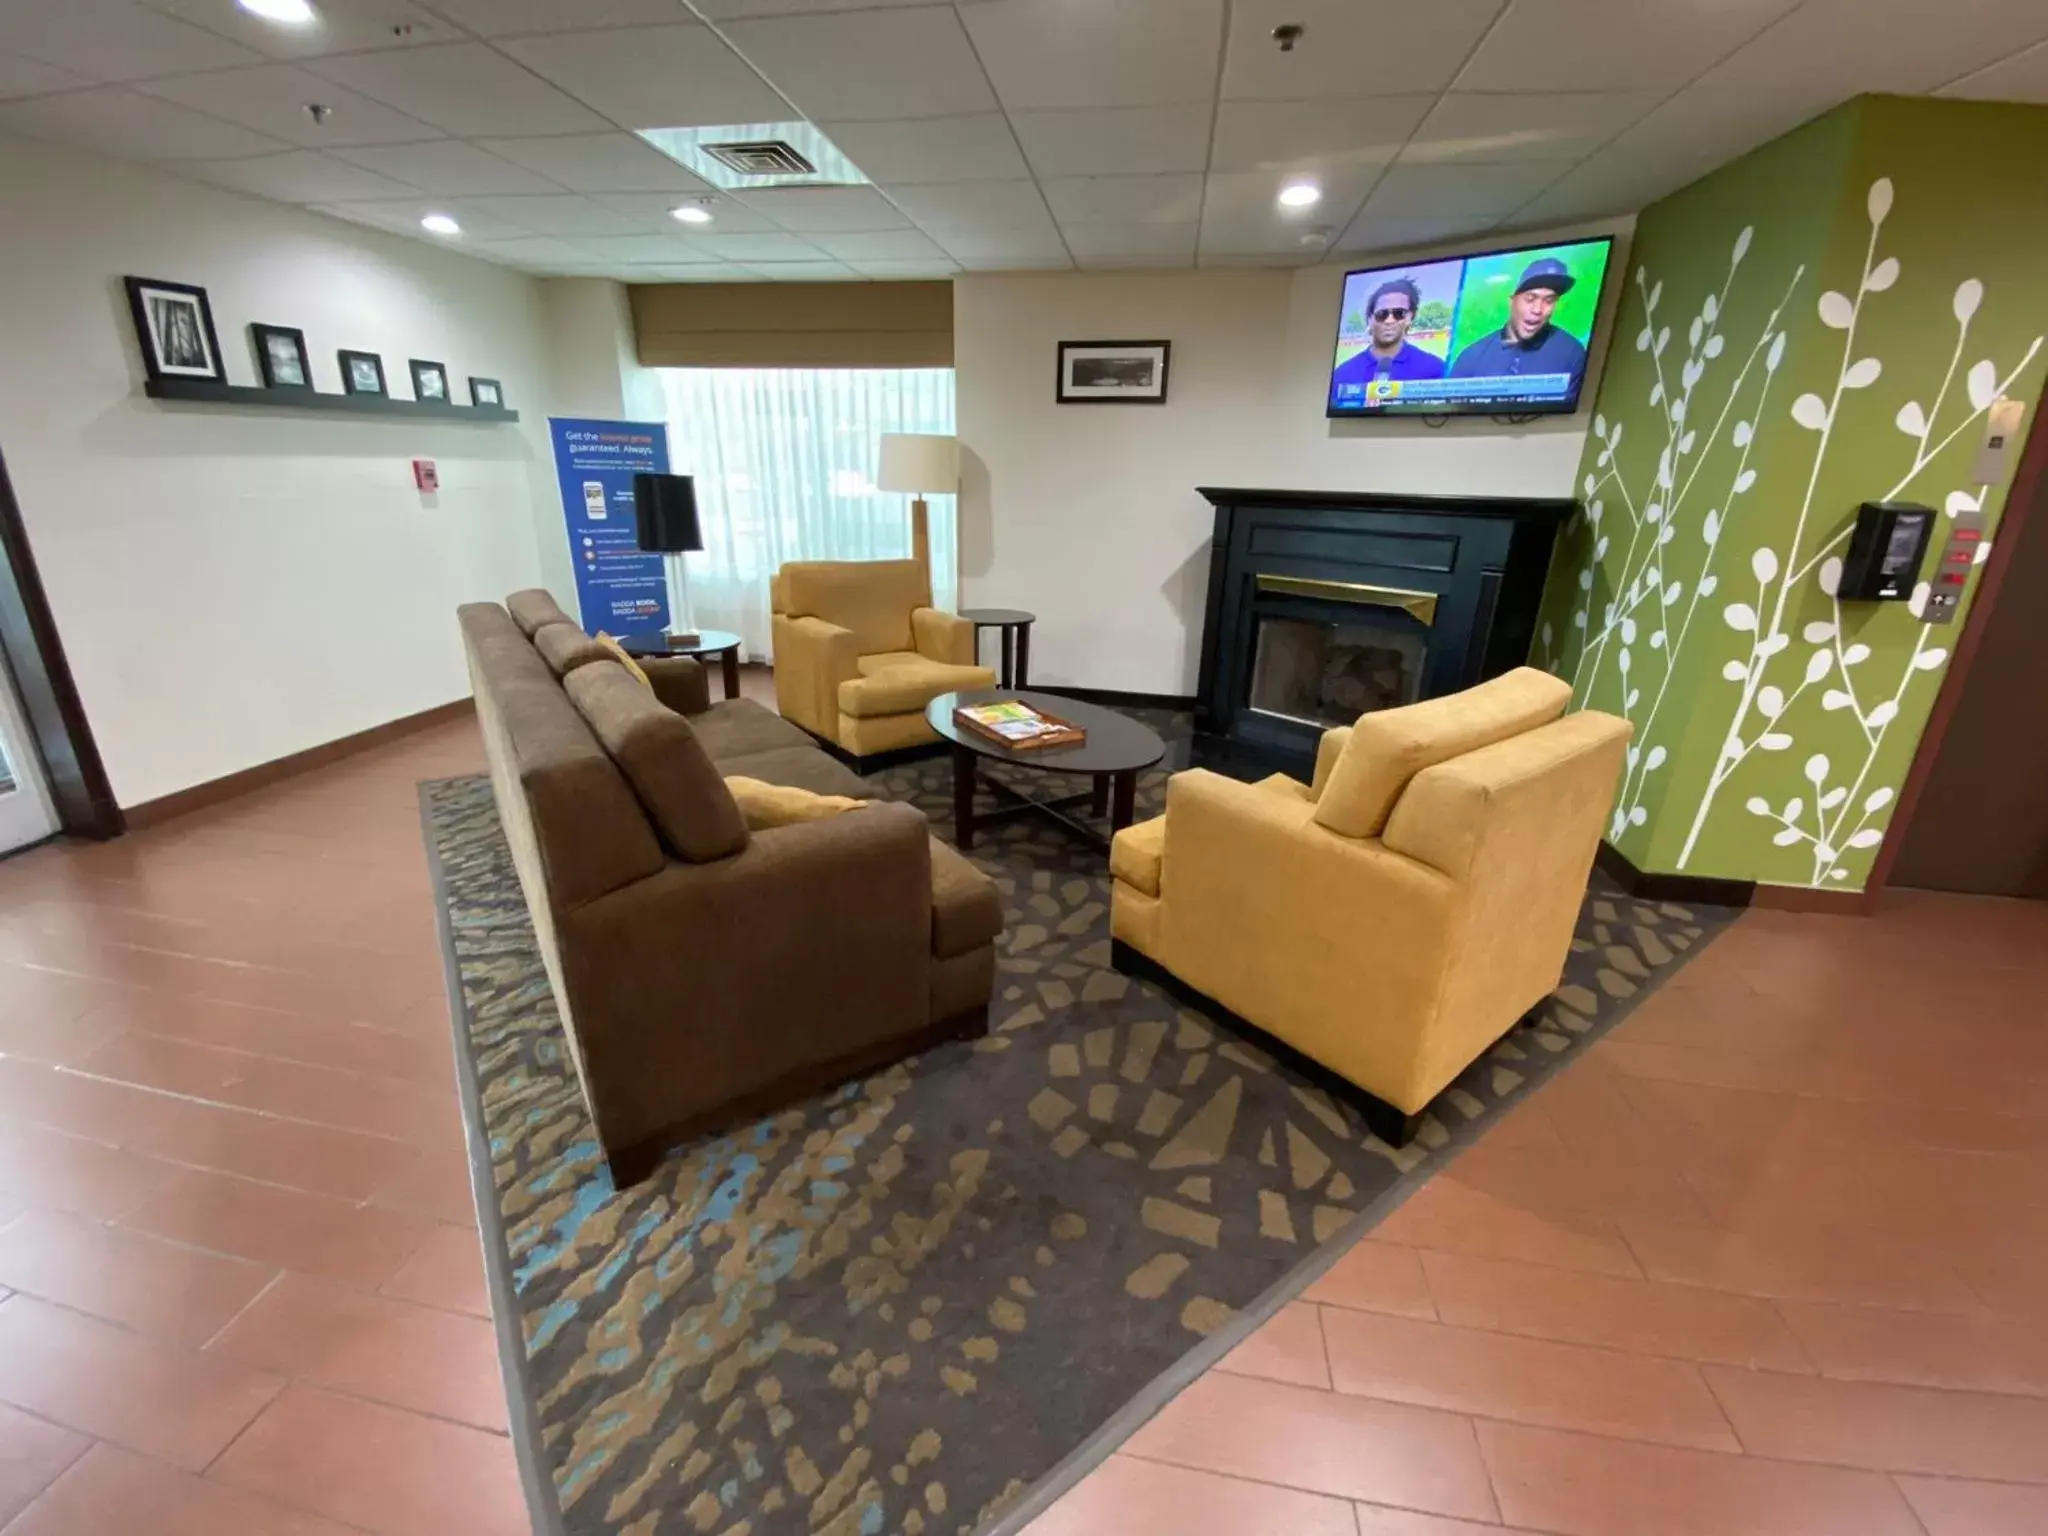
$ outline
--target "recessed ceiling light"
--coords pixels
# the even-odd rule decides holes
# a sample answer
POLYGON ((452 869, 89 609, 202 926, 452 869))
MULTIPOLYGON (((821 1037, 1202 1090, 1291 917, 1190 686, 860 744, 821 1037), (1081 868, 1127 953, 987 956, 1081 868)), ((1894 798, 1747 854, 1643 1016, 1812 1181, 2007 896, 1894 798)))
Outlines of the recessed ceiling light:
POLYGON ((461 227, 453 217, 440 213, 433 213, 422 218, 420 222, 423 228, 435 234, 445 236, 453 236, 461 234, 461 227))
POLYGON ((299 26, 308 25, 317 18, 309 0, 237 0, 241 8, 265 20, 285 25, 299 26))
POLYGON ((681 222, 693 224, 704 224, 712 221, 714 215, 705 208, 695 205, 682 205, 671 210, 671 217, 681 222))
POLYGON ((1319 202, 1322 195, 1320 187, 1316 183, 1308 181, 1296 181, 1285 185, 1278 194, 1278 202, 1283 206, 1291 208, 1305 208, 1319 202))

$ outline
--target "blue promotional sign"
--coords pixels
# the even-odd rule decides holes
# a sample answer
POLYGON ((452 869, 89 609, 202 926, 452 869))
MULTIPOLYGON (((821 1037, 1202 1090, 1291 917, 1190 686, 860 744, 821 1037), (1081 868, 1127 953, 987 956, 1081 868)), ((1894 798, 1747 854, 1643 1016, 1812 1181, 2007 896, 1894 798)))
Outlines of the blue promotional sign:
POLYGON ((632 477, 639 472, 668 473, 667 429, 662 424, 550 418, 551 435, 576 579, 581 621, 585 629, 622 635, 662 633, 670 615, 663 555, 638 549, 632 477))

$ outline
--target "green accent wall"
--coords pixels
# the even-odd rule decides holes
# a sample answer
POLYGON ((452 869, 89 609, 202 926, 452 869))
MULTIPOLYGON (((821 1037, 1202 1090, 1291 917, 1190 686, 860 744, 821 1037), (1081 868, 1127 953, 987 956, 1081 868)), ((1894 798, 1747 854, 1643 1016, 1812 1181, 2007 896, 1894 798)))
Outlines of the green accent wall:
POLYGON ((1639 218, 1580 479, 1584 512, 1565 530, 1546 596, 1535 660, 1573 683, 1575 704, 1626 715, 1636 731, 1608 839, 1641 869, 1845 891, 1863 888, 1977 584, 1953 627, 1925 626, 1914 603, 1838 603, 1832 592, 1857 507, 1865 500, 1911 500, 1941 509, 1924 576, 1956 511, 1981 505, 1996 519, 2007 487, 1968 483, 1988 404, 2001 394, 2036 405, 2048 366, 2048 200, 2032 194, 2048 156, 2048 107, 1865 96, 1653 204, 1639 218))

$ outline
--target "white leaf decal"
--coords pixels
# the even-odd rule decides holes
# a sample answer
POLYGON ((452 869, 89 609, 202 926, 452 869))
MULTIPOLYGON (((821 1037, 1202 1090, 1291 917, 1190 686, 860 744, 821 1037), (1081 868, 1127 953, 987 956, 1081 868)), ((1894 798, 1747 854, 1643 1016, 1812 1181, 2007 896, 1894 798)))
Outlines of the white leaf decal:
POLYGON ((1605 442, 1608 434, 1608 427, 1604 415, 1596 414, 1593 427, 1595 437, 1605 442))
POLYGON ((1652 332, 1647 326, 1638 333, 1635 343, 1636 350, 1640 352, 1647 351, 1652 341, 1652 332))
POLYGON ((1586 628, 1588 615, 1583 609, 1573 615, 1572 623, 1574 628, 1582 630, 1586 628))
POLYGON ((1926 435, 1928 428, 1923 409, 1917 401, 1910 400, 1901 406, 1895 418, 1895 423, 1900 430, 1909 436, 1922 437, 1926 435))
POLYGON ((1711 545, 1718 541, 1720 529, 1720 519, 1717 510, 1710 510, 1703 521, 1702 530, 1705 542, 1711 545))
POLYGON ((1867 196, 1867 211, 1873 225, 1881 223, 1891 209, 1893 200, 1893 186, 1889 178, 1880 177, 1872 183, 1867 196))
POLYGON ((1828 757, 1824 754, 1814 754, 1804 763, 1803 774, 1809 783, 1818 786, 1825 782, 1831 765, 1828 757))
POLYGON ((1653 346, 1653 356, 1661 357, 1668 345, 1671 333, 1667 325, 1660 330, 1653 346))
POLYGON ((1843 387, 1849 389, 1864 389, 1879 379, 1882 369, 1881 360, 1874 356, 1858 359, 1842 376, 1843 387))
POLYGON ((1957 490, 1949 493, 1944 502, 1945 515, 1953 518, 1965 512, 1974 512, 1980 510, 1980 502, 1976 495, 1966 490, 1957 490))
POLYGON ((1783 819, 1789 822, 1796 821, 1804 809, 1804 801, 1799 797, 1794 797, 1786 803, 1783 814, 1783 819))
POLYGON ((1770 816, 1774 814, 1768 802, 1762 796, 1753 796, 1745 802, 1745 808, 1753 814, 1764 816, 1770 816))
POLYGON ((1883 700, 1874 707, 1865 718, 1865 723, 1872 728, 1880 728, 1888 725, 1899 713, 1898 705, 1893 700, 1883 700))
POLYGON ((1877 846, 1883 841, 1884 831, 1874 828, 1869 828, 1856 832, 1848 841, 1848 848, 1857 849, 1877 846))
POLYGON ((1766 356, 1766 372, 1775 373, 1781 364, 1786 347, 1787 333, 1780 331, 1774 338, 1766 356))
POLYGON ((1853 321, 1854 309, 1850 301, 1845 295, 1832 290, 1822 294, 1818 303, 1818 312, 1822 322, 1835 329, 1846 329, 1853 321))
POLYGON ((1718 296, 1710 292, 1704 298, 1702 308, 1702 317, 1706 323, 1712 324, 1718 316, 1719 310, 1718 296))
POLYGON ((1731 265, 1740 264, 1750 247, 1753 235, 1753 227, 1745 226, 1739 233, 1732 250, 1731 265))
POLYGON ((1853 698, 1847 691, 1831 689, 1824 692, 1822 702, 1823 711, 1834 712, 1853 706, 1853 698))
POLYGON ((1846 786, 1839 786, 1820 797, 1819 808, 1824 811, 1831 810, 1838 806, 1848 797, 1849 791, 1846 786))
POLYGON ((1647 307, 1654 310, 1660 302, 1664 282, 1660 279, 1652 288, 1647 299, 1647 307))
POLYGON ((1596 562, 1604 558, 1610 546, 1610 539, 1603 534, 1596 543, 1593 554, 1596 562))
POLYGON ((1650 647, 1654 650, 1662 650, 1666 637, 1665 631, 1661 629, 1653 632, 1649 638, 1650 647))
POLYGON ((1815 621, 1807 623, 1802 631, 1802 638, 1812 644, 1822 644, 1833 638, 1835 631, 1835 625, 1827 621, 1815 621))
POLYGON ((1827 841, 1817 838, 1814 842, 1815 853, 1817 857, 1824 860, 1832 860, 1838 856, 1837 850, 1827 841))
POLYGON ((1590 569, 1582 569, 1579 575, 1579 586, 1582 591, 1590 591, 1594 582, 1594 572, 1590 569))
POLYGON ((1764 751, 1779 752, 1789 749, 1793 743, 1793 739, 1789 734, 1773 732, 1765 734, 1758 738, 1758 744, 1764 751))
POLYGON ((1757 655, 1766 658, 1777 655, 1789 647, 1791 639, 1787 633, 1779 632, 1771 635, 1760 642, 1757 647, 1757 655))
POLYGON ((1657 541, 1659 546, 1669 543, 1676 536, 1677 528, 1676 523, 1666 523, 1661 530, 1657 541))
POLYGON ((1635 767, 1640 757, 1640 751, 1636 746, 1630 745, 1625 754, 1627 765, 1631 768, 1635 767))
POLYGON ((1710 359, 1718 357, 1723 352, 1725 345, 1724 338, 1717 332, 1708 338, 1704 348, 1703 355, 1710 359))
POLYGON ((1625 646, 1617 651, 1617 663, 1620 673, 1625 677, 1631 666, 1631 651, 1625 646))
POLYGON ((1828 871, 1828 878, 1837 881, 1846 881, 1848 878, 1848 871, 1838 868, 1833 868, 1828 871))
POLYGON ((1874 267, 1864 283, 1865 290, 1884 291, 1891 288, 1899 277, 1900 267, 1897 259, 1888 257, 1874 267))
POLYGON ((1660 504, 1653 502, 1646 507, 1644 514, 1644 521, 1649 524, 1654 525, 1662 520, 1664 513, 1664 508, 1660 504))
POLYGON ((1683 582, 1674 581, 1663 591, 1662 600, 1666 606, 1677 603, 1683 595, 1683 582))
POLYGON ((1741 660, 1731 660, 1724 664, 1722 675, 1727 681, 1740 683, 1746 680, 1748 673, 1747 668, 1741 660))
POLYGON ((1692 450, 1696 440, 1696 431, 1688 430, 1681 438, 1678 445, 1678 450, 1681 455, 1689 454, 1692 450))
POLYGON ((1753 434, 1752 424, 1744 419, 1736 424, 1731 435, 1733 444, 1739 448, 1746 446, 1751 441, 1753 434))
POLYGON ((1712 596, 1718 585, 1718 575, 1708 574, 1701 578, 1697 587, 1697 595, 1703 599, 1712 596))
POLYGON ((1821 430, 1827 425, 1828 417, 1826 405, 1817 394, 1807 393, 1795 400, 1791 410, 1792 417, 1798 424, 1811 430, 1821 430))
POLYGON ((1803 835, 1797 828, 1785 828, 1773 835, 1772 841, 1775 846, 1782 847, 1791 846, 1802 840, 1803 835))
POLYGON ((1582 492, 1588 498, 1592 497, 1597 488, 1598 482, 1594 474, 1588 473, 1585 477, 1582 484, 1582 492))
POLYGON ((1818 585, 1823 592, 1831 597, 1835 596, 1838 591, 1842 568, 1842 560, 1838 557, 1831 557, 1823 562, 1817 574, 1818 585))
POLYGON ((1623 618, 1621 626, 1622 638, 1625 644, 1632 645, 1636 638, 1636 626, 1633 618, 1623 618))
POLYGON ((1645 766, 1645 772, 1652 772, 1659 768, 1666 760, 1667 755, 1664 747, 1660 745, 1650 748, 1645 766))
POLYGON ((1757 477, 1757 472, 1752 469, 1745 469, 1737 477, 1732 488, 1734 494, 1742 494, 1751 488, 1757 477))
POLYGON ((1691 323, 1688 334, 1689 346, 1696 350, 1703 336, 1705 321, 1704 316, 1696 316, 1691 323))
POLYGON ((1948 658, 1947 649, 1938 647, 1921 652, 1914 660, 1912 665, 1920 671, 1930 671, 1938 669, 1948 658))
POLYGON ((1857 643, 1849 646, 1843 653, 1843 662, 1845 666, 1855 666, 1867 659, 1872 652, 1867 644, 1857 643))
POLYGON ((1759 583, 1767 583, 1775 578, 1779 570, 1779 561, 1774 551, 1767 547, 1760 547, 1753 552, 1751 564, 1752 571, 1759 583))
POLYGON ((1773 685, 1766 685, 1757 692, 1756 701, 1759 708, 1766 716, 1774 719, 1784 712, 1785 700, 1782 690, 1773 685))
POLYGON ((1639 805, 1631 809, 1628 819, 1631 825, 1639 826, 1645 824, 1648 818, 1647 809, 1639 805))
POLYGON ((1969 278, 1957 286, 1952 301, 1952 311, 1958 322, 1967 322, 1973 317, 1980 305, 1983 295, 1983 284, 1975 278, 1969 278))
POLYGON ((1997 375, 1995 365, 1987 358, 1972 365, 1967 376, 1968 395, 1974 408, 1980 410, 1987 408, 1997 396, 1997 375))
POLYGON ((1727 606, 1724 612, 1724 618, 1729 627, 1744 632, 1752 632, 1756 630, 1758 621, 1756 612, 1748 604, 1736 603, 1727 606))
POLYGON ((1890 787, 1882 787, 1873 791, 1865 800, 1863 809, 1866 814, 1873 814, 1882 809, 1892 801, 1895 791, 1890 787))
POLYGON ((1649 404, 1653 406, 1660 404, 1664 396, 1664 386, 1660 380, 1652 389, 1649 396, 1649 404))
POLYGON ((1805 670, 1805 682, 1809 685, 1817 682, 1831 670, 1833 658, 1830 651, 1824 649, 1815 651, 1810 657, 1805 670))
POLYGON ((1925 606, 1931 594, 1931 584, 1925 581, 1917 582, 1908 600, 1908 610, 1916 619, 1924 615, 1925 606))

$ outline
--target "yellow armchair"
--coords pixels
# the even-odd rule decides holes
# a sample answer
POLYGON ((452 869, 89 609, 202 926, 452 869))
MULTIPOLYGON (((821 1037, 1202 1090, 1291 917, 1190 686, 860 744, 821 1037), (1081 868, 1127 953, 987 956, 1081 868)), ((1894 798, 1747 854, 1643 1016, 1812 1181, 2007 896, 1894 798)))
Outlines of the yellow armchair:
POLYGON ((1411 1137, 1426 1104, 1559 984, 1601 830, 1623 767, 1629 723, 1594 711, 1562 718, 1570 688, 1550 675, 1524 668, 1460 694, 1370 716, 1324 736, 1312 786, 1281 776, 1250 785, 1195 769, 1170 780, 1165 815, 1120 832, 1112 846, 1112 931, 1120 967, 1160 970, 1367 1091, 1371 1129, 1397 1146, 1411 1137))
POLYGON ((772 579, 774 674, 779 712, 814 735, 856 759, 938 740, 923 718, 926 705, 941 693, 994 686, 994 671, 974 664, 974 625, 932 607, 927 572, 917 560, 861 562, 796 562, 784 565, 772 579))

